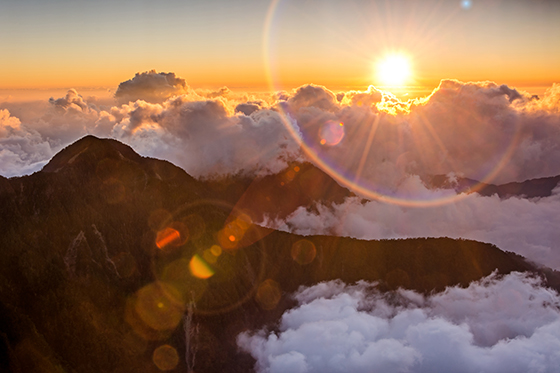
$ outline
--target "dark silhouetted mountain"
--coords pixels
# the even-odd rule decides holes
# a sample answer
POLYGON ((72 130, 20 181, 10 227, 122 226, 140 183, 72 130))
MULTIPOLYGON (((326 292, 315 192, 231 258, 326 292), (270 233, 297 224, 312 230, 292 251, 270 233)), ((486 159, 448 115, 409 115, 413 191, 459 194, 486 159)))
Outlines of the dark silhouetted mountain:
POLYGON ((219 198, 232 204, 241 209, 250 211, 255 221, 261 221, 265 215, 273 219, 283 219, 296 210, 300 206, 313 210, 317 203, 329 204, 334 203, 341 203, 348 197, 355 195, 347 189, 341 186, 331 177, 315 166, 309 163, 292 163, 283 171, 278 174, 255 178, 239 176, 203 181, 203 185, 219 198))
POLYGON ((217 372, 246 372, 252 370, 254 361, 250 355, 238 351, 234 340, 240 332, 274 325, 283 312, 295 304, 289 295, 301 286, 336 279, 351 283, 361 280, 378 281, 381 291, 403 287, 427 293, 453 285, 466 285, 493 272, 530 271, 547 277, 548 284, 558 288, 558 273, 538 268, 519 256, 480 242, 444 238, 371 241, 325 236, 304 237, 263 228, 251 223, 255 218, 278 210, 280 217, 299 203, 311 206, 316 199, 339 201, 349 194, 347 190, 331 183, 324 174, 307 165, 293 165, 281 174, 253 180, 231 178, 220 181, 197 181, 169 162, 141 157, 129 147, 118 142, 87 136, 61 151, 41 171, 29 176, 8 179, 0 177, 1 232, 0 239, 0 370, 17 372, 159 372, 158 364, 177 364, 176 371, 217 372))
POLYGON ((484 196, 498 195, 502 199, 511 197, 536 198, 548 197, 552 195, 552 191, 557 187, 560 180, 560 176, 532 179, 521 182, 514 182, 498 185, 482 183, 473 179, 457 177, 451 180, 445 175, 437 175, 431 177, 425 178, 424 181, 428 187, 433 189, 442 188, 448 189, 452 188, 459 193, 470 193, 474 192, 484 196))

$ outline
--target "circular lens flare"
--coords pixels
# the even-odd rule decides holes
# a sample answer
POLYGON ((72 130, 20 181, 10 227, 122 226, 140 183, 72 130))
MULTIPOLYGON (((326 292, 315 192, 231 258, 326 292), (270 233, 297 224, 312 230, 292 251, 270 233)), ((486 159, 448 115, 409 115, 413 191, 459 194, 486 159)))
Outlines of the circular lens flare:
POLYGON ((189 264, 189 268, 192 275, 198 278, 203 279, 208 279, 214 275, 214 270, 196 253, 192 258, 189 264))
POLYGON ((339 144, 342 140, 344 136, 344 126, 342 122, 328 121, 321 127, 319 133, 320 143, 321 145, 334 146, 339 144))
MULTIPOLYGON (((355 104, 345 98, 345 92, 338 93, 344 98, 333 105, 340 105, 342 110, 336 113, 336 107, 331 107, 329 119, 344 122, 344 132, 345 142, 333 147, 327 145, 327 138, 320 133, 309 133, 305 131, 313 120, 290 101, 291 95, 285 91, 290 87, 283 86, 280 71, 281 33, 282 17, 287 6, 288 0, 271 0, 263 29, 263 49, 266 73, 269 86, 277 95, 278 103, 275 105, 286 128, 314 165, 318 167, 342 185, 363 197, 404 206, 422 207, 444 205, 466 198, 470 193, 457 193, 450 188, 433 194, 421 189, 419 193, 414 189, 402 191, 400 185, 390 185, 381 180, 376 180, 377 176, 367 172, 369 159, 367 153, 376 147, 378 128, 386 125, 397 124, 400 120, 407 122, 412 118, 412 109, 387 91, 376 90, 379 94, 371 111, 358 113, 358 117, 342 117, 333 119, 332 114, 350 113, 349 106, 355 104), (354 141, 356 128, 352 120, 356 120, 365 125, 372 123, 371 129, 363 137, 365 144, 354 141), (363 155, 354 157, 357 161, 352 164, 344 154, 337 153, 338 149, 351 154, 363 151, 363 155)), ((388 54, 372 64, 372 79, 385 88, 399 88, 414 83, 411 59, 404 53, 397 51, 388 54)), ((476 179, 478 183, 470 188, 469 192, 476 192, 492 181, 508 161, 520 140, 519 131, 516 129, 489 165, 483 165, 476 179)), ((429 102, 431 95, 419 104, 429 102)), ((436 133, 432 128, 427 129, 432 133, 436 133)), ((387 162, 388 167, 393 167, 391 163, 387 162)), ((408 175, 415 176, 412 170, 408 175)), ((400 159, 402 165, 405 157, 400 159)))
POLYGON ((163 345, 154 350, 152 359, 154 363, 160 370, 165 371, 173 370, 177 366, 179 361, 179 357, 176 349, 169 345, 163 345))

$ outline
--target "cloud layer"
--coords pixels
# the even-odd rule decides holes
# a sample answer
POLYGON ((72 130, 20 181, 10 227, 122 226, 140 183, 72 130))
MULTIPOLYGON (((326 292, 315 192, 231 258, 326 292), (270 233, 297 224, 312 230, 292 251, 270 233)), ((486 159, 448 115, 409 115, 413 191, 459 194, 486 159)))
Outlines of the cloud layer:
MULTIPOLYGON (((321 86, 307 85, 290 92, 258 95, 235 93, 224 87, 215 93, 190 90, 185 80, 172 73, 142 72, 119 85, 113 103, 100 104, 94 98, 86 99, 73 89, 65 96, 22 109, 13 104, 5 107, 21 121, 20 130, 36 134, 55 151, 86 134, 116 138, 133 146, 144 155, 167 158, 198 178, 238 173, 259 174, 278 171, 281 164, 303 157, 302 146, 307 158, 338 174, 339 180, 358 183, 366 190, 385 195, 400 195, 402 186, 411 175, 444 174, 452 172, 476 179, 499 183, 560 174, 560 85, 553 85, 541 100, 507 86, 490 82, 468 83, 445 79, 428 98, 400 102, 395 96, 372 87, 365 91, 333 92, 321 86), (289 135, 290 130, 304 142, 300 144, 289 135)), ((11 176, 37 170, 36 153, 28 147, 30 153, 0 164, 0 175, 11 176)), ((46 153, 41 153, 44 161, 48 160, 46 153)), ((16 135, 4 133, 3 138, 16 135)))
POLYGON ((349 285, 334 281, 302 289, 294 294, 299 306, 284 313, 276 331, 263 330, 243 333, 238 336, 238 345, 257 359, 256 368, 257 372, 372 372, 501 372, 555 372, 560 364, 560 300, 557 292, 541 287, 538 280, 516 272, 501 278, 492 275, 463 289, 456 287, 446 289, 443 293, 426 297, 412 291, 401 290, 384 294, 377 292, 375 284, 361 283, 349 285))

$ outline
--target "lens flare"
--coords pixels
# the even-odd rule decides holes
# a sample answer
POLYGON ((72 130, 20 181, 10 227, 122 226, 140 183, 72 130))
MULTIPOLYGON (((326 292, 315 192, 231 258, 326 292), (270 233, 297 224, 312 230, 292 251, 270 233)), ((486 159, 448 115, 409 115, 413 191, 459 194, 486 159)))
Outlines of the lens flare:
POLYGON ((217 245, 213 245, 210 249, 211 253, 215 256, 217 257, 221 255, 222 251, 222 249, 221 247, 217 245))
POLYGON ((188 265, 192 275, 198 278, 203 279, 207 279, 213 276, 214 272, 212 268, 197 254, 195 254, 188 265))
POLYGON ((218 234, 218 240, 221 247, 225 249, 236 249, 243 238, 244 238, 245 234, 252 224, 252 220, 249 216, 245 214, 241 214, 225 225, 225 226, 218 234))
POLYGON ((320 127, 322 128, 319 131, 320 145, 334 146, 339 144, 343 138, 345 134, 344 129, 344 125, 342 122, 328 121, 320 127))
POLYGON ((310 241, 305 239, 302 239, 293 244, 291 251, 291 255, 294 261, 301 265, 309 264, 315 259, 316 255, 316 248, 314 244, 310 241))
POLYGON ((168 371, 173 369, 177 366, 179 361, 179 357, 176 349, 169 345, 163 345, 154 350, 152 360, 159 369, 163 371, 168 371))
MULTIPOLYGON (((215 200, 197 200, 199 201, 178 206, 163 222, 160 217, 153 221, 160 221, 160 231, 165 232, 165 228, 171 228, 179 232, 181 239, 178 243, 185 242, 176 247, 176 239, 172 239, 176 234, 169 230, 171 237, 168 244, 164 248, 173 247, 172 251, 162 250, 165 254, 157 254, 153 256, 152 272, 158 283, 163 283, 174 291, 166 291, 166 299, 177 308, 184 310, 194 303, 193 312, 200 315, 213 315, 223 313, 237 308, 254 297, 258 287, 264 277, 266 253, 258 230, 252 223, 251 218, 236 207, 226 202, 215 200), (188 234, 187 239, 183 240, 183 230, 188 234), (229 240, 229 236, 235 237, 233 242, 229 240)), ((156 339, 160 340, 158 331, 147 325, 137 313, 135 308, 129 323, 139 330, 138 335, 147 335, 151 340, 156 339)), ((164 299, 150 307, 162 313, 168 306, 164 299)), ((168 236, 162 233, 162 237, 168 236)), ((162 216, 168 215, 157 213, 162 216)))
POLYGON ((173 243, 178 243, 181 237, 180 232, 172 228, 168 227, 163 230, 158 232, 156 240, 156 244, 159 249, 162 249, 169 245, 173 243))
POLYGON ((256 300, 261 308, 265 310, 271 310, 275 308, 278 304, 281 298, 281 290, 279 284, 275 281, 271 279, 267 279, 262 283, 258 287, 256 295, 256 300))
POLYGON ((190 261, 186 258, 180 258, 166 265, 159 277, 160 281, 171 285, 177 291, 177 295, 181 296, 174 302, 183 304, 200 299, 204 294, 207 288, 207 282, 192 276, 190 269, 190 261))
POLYGON ((203 257, 206 261, 207 262, 211 264, 215 264, 216 263, 219 256, 221 255, 222 251, 221 247, 217 245, 213 245, 210 249, 205 250, 203 254, 203 257))
POLYGON ((138 291, 136 300, 135 309, 140 318, 151 328, 155 330, 172 330, 179 324, 184 310, 182 304, 176 301, 181 298, 181 294, 171 285, 160 282, 154 282, 144 287, 138 291))

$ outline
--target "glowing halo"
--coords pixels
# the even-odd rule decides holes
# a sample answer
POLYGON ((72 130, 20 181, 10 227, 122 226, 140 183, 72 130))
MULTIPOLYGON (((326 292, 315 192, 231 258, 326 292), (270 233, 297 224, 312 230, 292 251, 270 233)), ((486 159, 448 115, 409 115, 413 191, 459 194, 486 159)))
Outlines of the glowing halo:
MULTIPOLYGON (((339 183, 358 194, 371 199, 404 206, 419 207, 437 206, 455 202, 465 198, 470 194, 451 192, 447 195, 434 196, 433 200, 394 195, 391 190, 385 190, 379 186, 370 184, 365 180, 361 179, 359 174, 353 174, 347 169, 340 169, 333 160, 329 160, 325 155, 324 148, 315 146, 307 141, 305 134, 301 133, 295 116, 288 112, 286 105, 276 105, 281 119, 291 135, 300 145, 304 152, 314 164, 328 174, 339 183)), ((281 86, 278 71, 276 67, 275 50, 273 40, 276 33, 276 21, 281 8, 281 4, 288 0, 272 0, 267 11, 263 31, 263 57, 268 85, 274 93, 284 90, 281 86)), ((483 176, 478 178, 478 183, 469 188, 470 192, 477 192, 486 186, 506 165, 520 141, 520 135, 517 126, 513 135, 505 148, 498 155, 499 160, 487 172, 483 172, 483 176)), ((361 170, 364 166, 361 160, 357 168, 361 170)), ((367 143, 366 147, 372 145, 367 143)))

